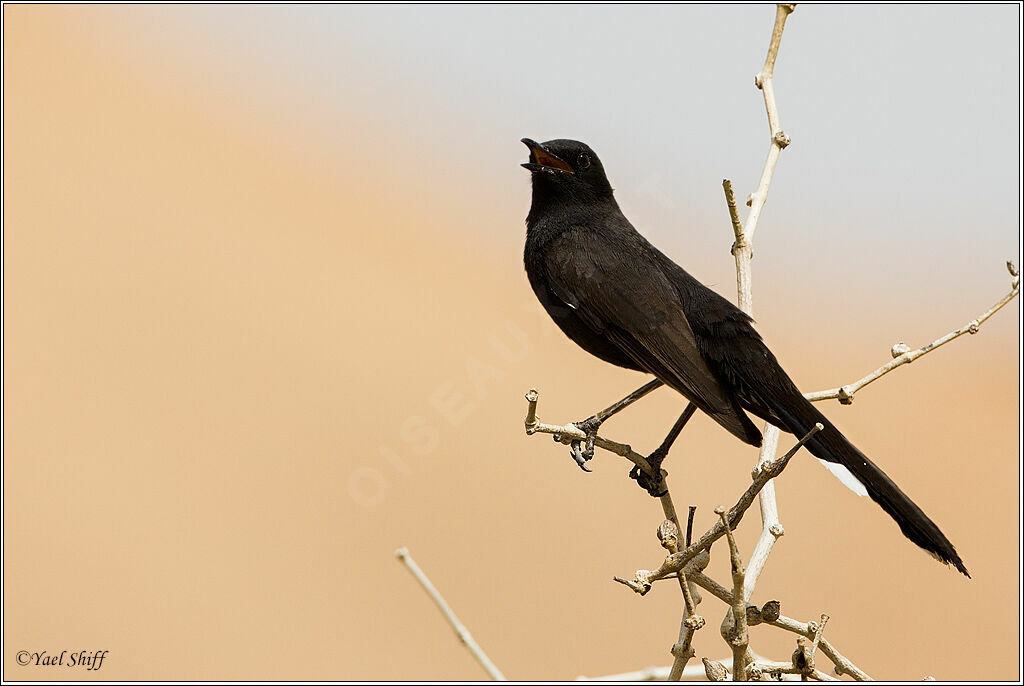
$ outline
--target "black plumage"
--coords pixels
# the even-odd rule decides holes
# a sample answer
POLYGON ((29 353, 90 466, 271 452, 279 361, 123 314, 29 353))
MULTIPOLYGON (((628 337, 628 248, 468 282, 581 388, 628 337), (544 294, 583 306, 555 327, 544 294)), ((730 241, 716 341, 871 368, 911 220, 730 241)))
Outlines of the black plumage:
POLYGON ((807 443, 808 450, 819 459, 846 467, 912 542, 969 576, 953 545, 938 528, 888 476, 857 449, 801 394, 754 328, 750 317, 686 272, 638 233, 619 209, 600 160, 586 144, 570 140, 554 140, 539 144, 526 138, 531 160, 523 165, 532 172, 532 205, 528 216, 524 261, 530 284, 546 311, 568 337, 592 354, 609 363, 655 375, 744 442, 759 447, 762 437, 747 412, 800 437, 820 421, 825 428, 807 443))

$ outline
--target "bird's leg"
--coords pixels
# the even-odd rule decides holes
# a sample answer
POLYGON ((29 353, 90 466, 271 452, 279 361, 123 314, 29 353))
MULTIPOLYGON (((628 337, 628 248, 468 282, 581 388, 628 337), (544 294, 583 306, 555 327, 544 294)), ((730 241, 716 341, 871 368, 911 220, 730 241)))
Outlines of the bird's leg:
POLYGON ((572 423, 587 436, 585 443, 578 441, 572 441, 570 445, 572 458, 584 471, 591 471, 586 466, 586 462, 593 458, 594 452, 594 441, 600 427, 603 422, 626 407, 664 384, 660 380, 654 379, 603 410, 584 420, 572 423))
POLYGON ((697 408, 693 403, 689 403, 677 420, 660 446, 647 457, 647 461, 658 475, 657 480, 634 465, 630 473, 630 478, 637 480, 638 484, 654 497, 662 497, 666 491, 661 464, 667 456, 670 449, 686 424, 695 412, 697 408))

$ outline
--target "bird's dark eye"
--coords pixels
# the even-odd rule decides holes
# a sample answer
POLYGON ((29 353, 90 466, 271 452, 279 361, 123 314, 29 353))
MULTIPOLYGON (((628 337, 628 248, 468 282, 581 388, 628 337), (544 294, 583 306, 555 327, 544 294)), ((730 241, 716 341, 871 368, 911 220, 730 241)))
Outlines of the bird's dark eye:
POLYGON ((579 168, 584 169, 588 168, 591 164, 591 160, 589 156, 585 153, 581 153, 578 157, 577 161, 579 168))

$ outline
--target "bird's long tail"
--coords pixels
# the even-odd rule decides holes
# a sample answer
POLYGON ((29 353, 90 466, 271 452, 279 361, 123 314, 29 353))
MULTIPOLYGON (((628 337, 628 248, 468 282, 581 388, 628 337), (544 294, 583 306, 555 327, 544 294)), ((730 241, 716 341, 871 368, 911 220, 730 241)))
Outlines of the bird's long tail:
POLYGON ((807 449, 819 459, 844 466, 865 488, 869 496, 885 510, 899 526, 906 537, 944 563, 951 564, 959 571, 970 578, 968 571, 954 547, 933 521, 877 466, 843 436, 794 386, 790 397, 781 402, 767 403, 785 426, 780 427, 798 436, 804 436, 819 421, 825 428, 806 444, 807 449))

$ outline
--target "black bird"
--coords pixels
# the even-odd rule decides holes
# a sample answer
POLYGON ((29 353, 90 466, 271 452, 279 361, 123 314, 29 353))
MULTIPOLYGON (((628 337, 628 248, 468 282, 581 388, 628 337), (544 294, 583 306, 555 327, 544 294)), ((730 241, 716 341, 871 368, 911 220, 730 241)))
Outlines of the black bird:
POLYGON ((607 362, 656 376, 745 443, 760 447, 762 436, 746 412, 798 436, 804 436, 819 422, 825 427, 805 445, 816 458, 845 467, 868 493, 897 523, 906 537, 943 562, 970 576, 953 545, 923 511, 880 469, 846 439, 800 392, 752 326, 752 319, 726 299, 704 286, 639 234, 620 210, 599 157, 585 144, 571 140, 553 140, 540 144, 525 138, 531 157, 523 166, 532 172, 532 204, 528 215, 524 261, 530 284, 547 312, 566 335, 585 350, 607 362))

